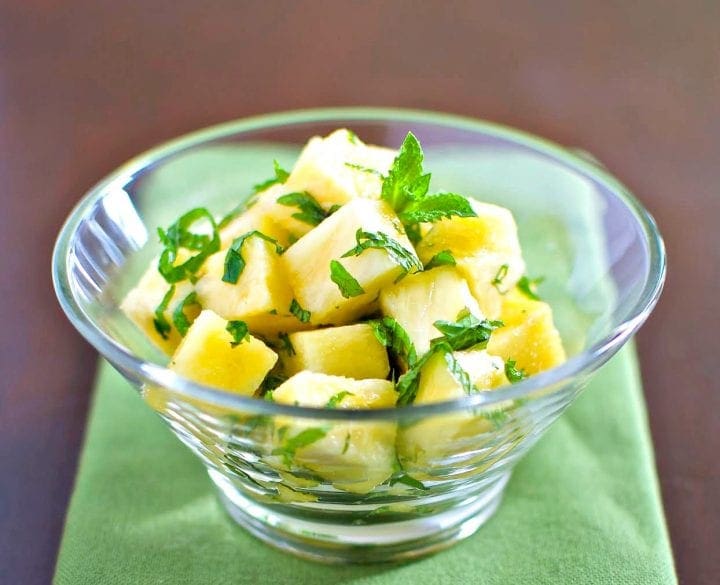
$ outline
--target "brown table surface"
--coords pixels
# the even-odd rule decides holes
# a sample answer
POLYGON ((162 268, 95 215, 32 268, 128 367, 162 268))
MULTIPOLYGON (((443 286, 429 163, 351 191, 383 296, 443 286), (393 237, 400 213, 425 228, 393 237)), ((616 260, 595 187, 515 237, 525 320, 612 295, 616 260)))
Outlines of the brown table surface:
POLYGON ((669 276, 663 299, 638 338, 647 399, 664 502, 679 575, 683 583, 716 583, 720 572, 720 477, 717 470, 720 354, 717 292, 720 272, 720 2, 694 0, 687 2, 471 2, 198 2, 187 0, 143 2, 4 0, 0 10, 0 350, 0 583, 47 583, 51 577, 82 440, 96 360, 94 352, 69 325, 56 304, 49 277, 51 245, 63 219, 88 187, 123 161, 157 143, 199 127, 261 112, 330 105, 388 105, 441 110, 500 121, 592 152, 629 185, 659 220, 669 251, 669 276))

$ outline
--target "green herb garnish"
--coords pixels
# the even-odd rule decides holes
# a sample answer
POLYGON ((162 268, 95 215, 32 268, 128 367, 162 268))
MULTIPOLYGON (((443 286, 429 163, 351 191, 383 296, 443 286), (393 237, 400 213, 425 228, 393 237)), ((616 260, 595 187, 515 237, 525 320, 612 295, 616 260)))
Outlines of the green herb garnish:
POLYGON ((282 332, 278 334, 278 338, 280 345, 280 350, 286 352, 288 356, 292 356, 296 354, 296 352, 287 333, 282 332))
POLYGON ((365 291, 359 283, 338 260, 332 260, 330 263, 330 275, 331 279, 338 287, 341 293, 344 298, 350 298, 364 294, 365 291))
POLYGON ((516 368, 516 360, 506 360, 504 368, 505 374, 509 381, 514 384, 528 377, 528 375, 524 369, 516 368))
POLYGON ((415 272, 422 270, 422 265, 414 252, 404 247, 397 241, 382 232, 367 232, 360 228, 356 231, 356 246, 341 256, 343 257, 358 256, 367 249, 378 249, 385 250, 390 258, 403 269, 404 273, 415 272))
POLYGON ((346 435, 342 451, 340 453, 344 455, 347 451, 349 447, 351 436, 350 432, 349 431, 346 435))
POLYGON ((467 198, 458 194, 448 193, 436 193, 438 194, 428 195, 418 200, 411 202, 399 213, 399 217, 404 225, 421 223, 434 222, 447 218, 454 217, 476 217, 476 213, 472 208, 467 198))
POLYGON ((390 349, 394 356, 403 360, 408 368, 412 368, 415 364, 417 360, 417 355, 415 347, 410 338, 406 330, 392 317, 385 317, 381 319, 369 321, 368 324, 373 328, 373 332, 377 340, 384 346, 390 349))
POLYGON ((242 235, 234 239, 225 256, 224 271, 222 278, 223 281, 232 284, 236 284, 246 265, 246 262, 241 252, 242 247, 247 240, 253 237, 258 237, 274 245, 277 253, 281 254, 283 250, 282 246, 273 238, 264 234, 258 230, 253 230, 242 235))
POLYGON ((457 351, 475 347, 479 349, 484 349, 487 345, 493 330, 503 326, 502 321, 492 321, 484 319, 479 319, 473 315, 466 309, 459 314, 455 322, 440 320, 434 322, 434 326, 442 333, 442 337, 431 340, 431 344, 440 342, 447 343, 453 351, 457 351))
POLYGON ((502 291, 499 286, 502 284, 508 273, 509 265, 507 264, 502 264, 499 268, 495 276, 491 282, 491 284, 500 294, 504 294, 508 291, 502 291))
POLYGON ((173 312, 172 318, 175 326, 181 336, 185 336, 192 322, 188 318, 185 312, 185 308, 195 305, 199 306, 199 302, 197 300, 197 293, 194 291, 189 294, 178 304, 173 312))
MULTIPOLYGON (((283 445, 274 449, 271 453, 273 455, 281 455, 286 466, 291 465, 297 450, 312 444, 325 437, 329 429, 318 427, 312 427, 306 429, 284 441, 283 445)), ((282 433, 281 439, 284 438, 285 433, 282 433)))
POLYGON ((273 160, 274 172, 274 176, 253 186, 254 193, 258 193, 263 191, 275 184, 284 183, 288 178, 290 173, 281 167, 277 160, 273 160))
POLYGON ((456 265, 456 261, 450 250, 443 250, 433 256, 430 260, 425 266, 425 270, 445 265, 449 265, 453 266, 456 265))
POLYGON ((335 409, 341 403, 346 396, 354 396, 353 392, 345 391, 340 391, 334 395, 330 398, 324 408, 330 408, 335 409))
POLYGON ((154 316, 153 323, 156 330, 164 340, 168 339, 171 328, 170 324, 165 316, 165 312, 171 299, 174 295, 175 291, 175 285, 171 285, 154 312, 154 316))
POLYGON ((237 346, 242 343, 249 334, 249 330, 248 325, 243 321, 237 320, 233 320, 228 322, 226 329, 231 335, 233 337, 233 341, 230 344, 233 348, 237 346))
POLYGON ((361 165, 348 162, 343 163, 349 168, 362 172, 375 175, 381 177, 383 176, 381 172, 375 169, 361 165))
POLYGON ((286 206, 294 206, 298 208, 299 212, 293 213, 292 217, 298 220, 314 226, 319 225, 328 215, 315 198, 306 192, 294 192, 281 196, 277 199, 277 203, 286 206))
POLYGON ((404 473, 393 477, 388 482, 390 486, 400 483, 416 489, 424 491, 428 489, 423 483, 407 474, 408 473, 404 473))
POLYGON ((293 299, 290 305, 289 310, 297 319, 303 323, 308 323, 311 317, 311 312, 307 310, 303 309, 296 299, 293 299))
POLYGON ((544 281, 544 277, 540 277, 531 279, 526 276, 522 276, 518 282, 517 287, 524 295, 533 300, 540 301, 541 299, 537 293, 537 286, 544 281))
POLYGON ((208 256, 220 249, 220 239, 218 229, 214 218, 206 208, 196 208, 181 216, 178 220, 165 230, 158 228, 158 234, 163 247, 158 263, 158 269, 160 273, 167 282, 173 284, 187 279, 194 280, 194 276, 208 256), (191 232, 190 227, 199 222, 208 222, 211 228, 211 234, 191 232), (184 262, 178 265, 174 265, 181 248, 197 252, 184 262))

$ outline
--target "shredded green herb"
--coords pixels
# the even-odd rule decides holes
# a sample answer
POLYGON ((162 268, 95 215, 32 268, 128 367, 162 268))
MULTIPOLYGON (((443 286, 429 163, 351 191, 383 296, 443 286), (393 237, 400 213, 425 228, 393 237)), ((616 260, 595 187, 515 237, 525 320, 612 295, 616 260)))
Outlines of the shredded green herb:
POLYGON ((425 271, 436 267, 447 265, 453 266, 456 265, 456 261, 451 251, 449 250, 443 250, 433 256, 430 260, 425 266, 425 271))
POLYGON ((303 309, 296 299, 293 299, 290 305, 289 309, 290 313, 294 315, 297 319, 303 323, 308 323, 311 317, 311 312, 307 310, 303 309))
POLYGON ((541 299, 537 293, 537 286, 544 281, 544 277, 540 277, 531 279, 526 276, 522 276, 518 282, 517 287, 524 295, 533 300, 540 301, 541 299))
POLYGON ((171 328, 170 324, 165 316, 165 312, 171 299, 174 295, 175 291, 175 285, 171 285, 154 312, 154 316, 153 323, 156 330, 164 340, 168 339, 171 328))
POLYGON ((197 298, 197 294, 194 290, 184 298, 176 307, 172 314, 173 323, 181 336, 185 336, 189 328, 192 323, 188 317, 185 311, 188 307, 195 305, 200 306, 197 298))
POLYGON ((220 249, 220 239, 216 221, 206 208, 195 208, 182 215, 179 219, 165 230, 158 228, 158 235, 163 246, 158 263, 158 269, 160 273, 167 282, 172 284, 189 279, 194 282, 194 276, 208 256, 220 249), (197 252, 181 264, 175 265, 180 248, 197 252), (211 233, 194 232, 189 228, 198 223, 205 223, 210 225, 211 233))
POLYGON ((248 325, 243 321, 237 320, 233 320, 228 322, 226 329, 234 339, 230 344, 233 348, 239 345, 245 340, 249 333, 248 325))
POLYGON ((246 265, 246 261, 242 254, 242 247, 247 240, 253 237, 258 237, 274 245, 277 253, 281 254, 283 250, 282 246, 273 238, 257 230, 253 230, 242 235, 234 239, 225 256, 224 271, 222 278, 223 281, 232 284, 236 284, 246 265))
POLYGON ((328 215, 315 198, 306 192, 293 192, 281 196, 277 199, 277 203, 286 206, 294 206, 300 210, 292 215, 293 218, 313 226, 319 225, 328 215))
POLYGON ((366 293, 359 283, 338 260, 332 260, 330 263, 330 275, 331 279, 338 287, 343 297, 348 299, 366 293))

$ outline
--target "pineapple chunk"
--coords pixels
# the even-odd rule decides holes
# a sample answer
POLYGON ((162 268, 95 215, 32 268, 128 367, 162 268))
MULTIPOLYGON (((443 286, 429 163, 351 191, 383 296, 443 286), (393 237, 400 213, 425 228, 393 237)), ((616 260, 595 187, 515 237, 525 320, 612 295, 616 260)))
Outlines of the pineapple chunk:
POLYGON ((285 205, 277 202, 278 198, 293 191, 283 184, 276 184, 258 195, 255 203, 250 211, 254 210, 257 215, 264 218, 266 222, 272 222, 281 233, 285 234, 284 240, 278 240, 285 246, 302 236, 315 226, 292 216, 300 211, 298 207, 285 205))
POLYGON ((305 146, 286 183, 289 191, 309 191, 326 209, 335 204, 341 205, 355 198, 379 198, 381 190, 381 174, 385 174, 392 165, 396 152, 387 148, 365 145, 356 136, 345 129, 336 131, 324 138, 314 137, 305 146), (355 168, 348 165, 356 165, 366 170, 355 168), (373 173, 370 169, 378 172, 373 173))
POLYGON ((523 369, 529 374, 534 374, 556 366, 564 362, 566 358, 560 335, 553 323, 552 310, 547 303, 530 299, 515 288, 504 297, 500 318, 505 326, 493 332, 487 347, 489 353, 500 356, 505 360, 515 360, 517 367, 523 369))
POLYGON ((277 190, 274 186, 260 195, 251 207, 230 221, 227 225, 220 229, 221 248, 225 249, 231 245, 234 239, 249 232, 258 231, 275 239, 284 247, 291 243, 290 233, 268 209, 266 201, 276 196, 277 190))
POLYGON ((279 357, 261 341, 249 335, 238 345, 232 346, 233 337, 226 330, 227 322, 210 310, 203 310, 190 328, 174 354, 170 367, 175 372, 200 383, 219 388, 241 395, 252 396, 279 357))
MULTIPOLYGON (((171 287, 157 270, 157 260, 154 260, 142 277, 137 286, 130 291, 122 302, 120 308, 135 325, 145 333, 149 340, 166 354, 171 355, 180 342, 182 338, 173 323, 172 316, 173 312, 184 299, 194 291, 192 284, 187 281, 176 283, 174 292, 163 315, 171 327, 164 337, 156 328, 154 322, 156 310, 171 287)), ((184 309, 189 321, 193 320, 200 312, 200 307, 196 304, 191 304, 184 309)))
POLYGON ((253 331, 266 335, 273 335, 277 330, 288 331, 300 330, 308 327, 288 312, 293 297, 285 276, 284 270, 274 244, 259 237, 249 237, 243 243, 240 252, 245 262, 245 266, 236 284, 231 284, 222 280, 227 249, 217 253, 207 259, 205 273, 196 284, 198 298, 203 307, 210 309, 225 319, 246 321, 253 331))
POLYGON ((525 267, 517 234, 517 229, 512 213, 507 209, 495 205, 469 200, 478 217, 454 217, 437 222, 418 244, 417 251, 423 263, 427 263, 436 254, 444 250, 451 250, 457 262, 457 268, 467 281, 484 314, 492 320, 499 317, 502 298, 501 291, 505 292, 513 287, 525 271, 525 267), (496 278, 501 279, 500 283, 492 284, 496 278))
POLYGON ((383 289, 380 296, 380 306, 383 314, 393 317, 407 332, 415 347, 419 357, 429 350, 431 339, 442 336, 432 323, 438 320, 455 321, 459 313, 466 309, 482 320, 483 315, 464 278, 452 267, 439 267, 431 270, 410 275, 391 287, 383 289))
POLYGON ((364 324, 328 328, 290 334, 289 338, 295 353, 283 359, 286 374, 292 375, 304 370, 332 375, 358 379, 372 378, 379 379, 386 378, 389 372, 389 363, 386 349, 376 338, 370 325, 364 324))
POLYGON ((415 252, 396 216, 385 202, 365 199, 354 199, 296 242, 281 256, 292 288, 300 305, 311 313, 310 322, 314 324, 345 324, 367 313, 372 307, 372 303, 382 288, 391 283, 402 273, 402 269, 392 260, 385 249, 367 249, 359 255, 340 259, 342 255, 356 246, 356 231, 361 228, 368 232, 380 232, 393 239, 415 257, 415 252), (350 298, 344 298, 337 284, 331 280, 330 267, 331 260, 338 260, 343 266, 358 282, 365 292, 350 298))
MULTIPOLYGON (((427 479, 433 475, 429 470, 442 474, 438 469, 445 466, 444 460, 472 448, 472 444, 478 436, 492 429, 492 424, 486 417, 468 412, 431 417, 402 428, 398 434, 398 456, 404 468, 418 479, 427 479)), ((422 369, 415 404, 424 404, 459 399, 466 396, 466 392, 450 371, 444 354, 439 353, 432 356, 422 369)), ((481 391, 489 390, 507 383, 502 359, 488 354, 486 350, 465 350, 452 354, 477 389, 481 391)))
MULTIPOLYGON (((350 492, 364 494, 385 481, 392 475, 395 456, 396 425, 392 422, 333 422, 319 423, 301 422, 302 419, 285 419, 277 417, 274 457, 279 456, 271 463, 283 469, 300 467, 308 469, 340 489, 350 492), (304 441, 302 447, 292 448, 293 440, 301 433, 312 438, 310 442, 304 441)), ((334 399, 336 408, 351 409, 386 408, 395 406, 396 394, 392 382, 376 379, 359 380, 304 371, 290 378, 273 392, 273 398, 277 403, 316 407, 325 407, 334 399)))

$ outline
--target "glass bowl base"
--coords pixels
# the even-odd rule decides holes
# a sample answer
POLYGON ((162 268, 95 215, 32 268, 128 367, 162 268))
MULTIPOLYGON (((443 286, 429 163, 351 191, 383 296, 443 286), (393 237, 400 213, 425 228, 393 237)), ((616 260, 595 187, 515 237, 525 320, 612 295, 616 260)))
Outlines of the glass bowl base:
POLYGON ((462 506, 437 514, 405 521, 382 523, 360 526, 299 519, 276 511, 246 497, 216 472, 209 472, 219 491, 220 498, 229 515, 242 527, 267 544, 305 559, 329 564, 401 562, 437 552, 475 533, 496 511, 501 501, 510 472, 502 473, 480 493, 463 502, 462 506))

